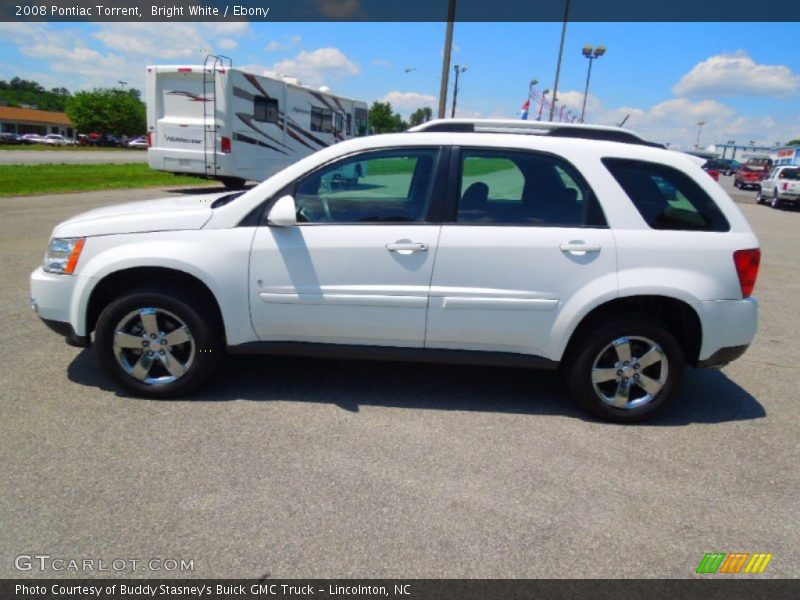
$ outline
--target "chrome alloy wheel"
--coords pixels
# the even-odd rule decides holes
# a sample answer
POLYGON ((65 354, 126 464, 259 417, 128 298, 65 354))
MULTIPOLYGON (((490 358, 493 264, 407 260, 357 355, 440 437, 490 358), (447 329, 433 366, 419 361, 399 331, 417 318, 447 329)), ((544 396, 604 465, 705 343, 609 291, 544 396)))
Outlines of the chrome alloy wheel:
POLYGON ((645 337, 631 336, 617 338, 607 345, 597 356, 592 367, 591 379, 595 393, 606 403, 616 408, 630 410, 649 403, 654 400, 666 383, 668 375, 668 362, 666 354, 658 344, 645 337))
POLYGON ((186 373, 194 361, 196 350, 195 341, 187 325, 173 313, 163 309, 147 307, 129 313, 119 321, 114 330, 113 350, 115 358, 124 371, 137 380, 148 385, 162 385, 174 382, 186 373))

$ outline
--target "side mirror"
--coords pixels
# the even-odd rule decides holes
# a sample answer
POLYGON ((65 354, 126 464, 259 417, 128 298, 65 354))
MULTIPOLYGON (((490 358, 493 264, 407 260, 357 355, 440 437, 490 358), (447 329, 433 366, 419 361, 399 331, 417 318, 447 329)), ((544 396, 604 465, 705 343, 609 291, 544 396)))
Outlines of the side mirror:
POLYGON ((290 227, 297 224, 296 209, 295 201, 292 195, 285 195, 276 201, 270 210, 267 218, 268 224, 280 227, 290 227))

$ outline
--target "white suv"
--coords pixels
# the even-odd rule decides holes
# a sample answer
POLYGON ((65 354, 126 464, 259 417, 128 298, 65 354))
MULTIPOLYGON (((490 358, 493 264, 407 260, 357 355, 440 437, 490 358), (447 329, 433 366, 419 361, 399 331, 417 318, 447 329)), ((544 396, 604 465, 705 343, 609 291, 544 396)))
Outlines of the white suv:
POLYGON ((558 124, 454 119, 429 122, 406 133, 358 138, 321 150, 246 192, 147 201, 93 210, 56 226, 44 262, 31 276, 32 305, 41 318, 74 345, 95 344, 100 362, 123 386, 139 396, 166 397, 189 393, 207 380, 225 352, 419 360, 562 369, 573 397, 590 413, 609 420, 636 421, 654 414, 675 395, 684 366, 719 367, 742 355, 756 333, 757 301, 751 297, 760 259, 757 238, 731 199, 690 157, 649 143, 627 130, 558 124), (346 177, 356 163, 362 166, 361 178, 346 177))

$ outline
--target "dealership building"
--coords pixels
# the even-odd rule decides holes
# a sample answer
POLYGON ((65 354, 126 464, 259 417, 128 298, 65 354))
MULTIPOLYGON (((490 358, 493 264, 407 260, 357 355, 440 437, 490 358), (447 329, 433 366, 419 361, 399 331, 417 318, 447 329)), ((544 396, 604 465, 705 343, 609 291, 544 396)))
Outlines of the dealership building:
POLYGON ((35 109, 0 106, 0 132, 6 133, 47 135, 48 134, 58 134, 72 138, 75 133, 74 126, 65 113, 39 110, 35 109))

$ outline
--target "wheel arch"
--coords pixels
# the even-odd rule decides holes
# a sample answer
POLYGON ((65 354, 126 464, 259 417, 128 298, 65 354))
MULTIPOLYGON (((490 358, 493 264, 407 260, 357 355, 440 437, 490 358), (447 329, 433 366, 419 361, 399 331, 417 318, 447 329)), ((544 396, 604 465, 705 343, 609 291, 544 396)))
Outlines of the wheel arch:
POLYGON ((562 357, 562 361, 568 361, 575 351, 575 347, 585 332, 599 321, 607 320, 616 316, 627 316, 636 315, 652 318, 662 323, 679 342, 684 352, 687 364, 696 366, 699 358, 703 335, 701 318, 689 303, 669 296, 653 295, 637 295, 614 298, 595 307, 582 318, 572 332, 562 357))
POLYGON ((126 268, 107 274, 92 288, 88 301, 85 315, 87 335, 94 331, 99 317, 106 306, 126 290, 146 285, 156 287, 161 286, 174 289, 179 288, 193 298, 198 298, 208 306, 220 328, 221 335, 226 336, 225 324, 219 302, 214 294, 204 281, 193 275, 177 269, 165 267, 144 266, 126 268))

